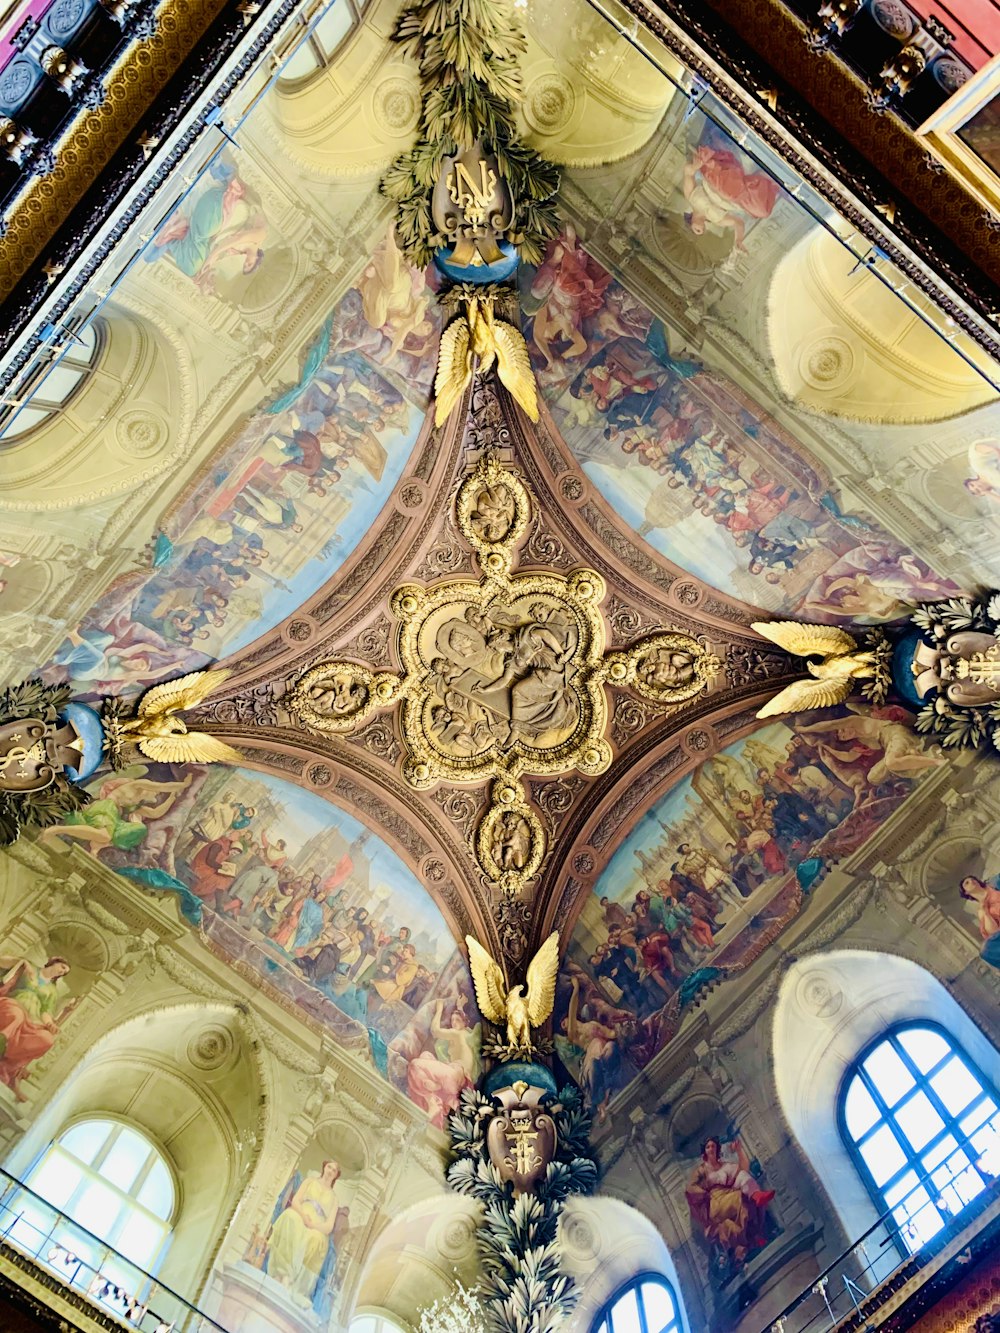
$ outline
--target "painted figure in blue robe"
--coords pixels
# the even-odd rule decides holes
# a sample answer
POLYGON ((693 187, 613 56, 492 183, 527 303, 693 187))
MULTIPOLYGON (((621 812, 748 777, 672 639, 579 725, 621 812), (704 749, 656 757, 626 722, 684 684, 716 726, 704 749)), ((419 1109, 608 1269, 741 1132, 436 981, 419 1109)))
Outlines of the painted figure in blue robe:
POLYGON ((313 874, 309 894, 304 901, 301 908, 291 950, 293 954, 309 949, 319 937, 324 925, 323 901, 326 895, 321 878, 318 874, 313 874))
MULTIPOLYGON (((154 237, 145 253, 146 262, 154 262, 162 256, 168 256, 204 293, 214 292, 216 280, 225 261, 237 260, 237 271, 249 276, 260 264, 264 255, 263 243, 268 229, 267 220, 255 197, 239 176, 234 163, 223 155, 212 162, 203 178, 154 237)), ((225 263, 226 273, 232 268, 232 263, 225 263)))
POLYGON ((336 1186, 341 1174, 339 1162, 328 1160, 323 1162, 319 1173, 311 1172, 303 1178, 299 1171, 293 1174, 275 1207, 267 1240, 264 1269, 270 1277, 286 1288, 295 1302, 305 1308, 311 1308, 324 1325, 333 1313, 338 1243, 342 1243, 348 1224, 348 1209, 337 1202, 336 1186))

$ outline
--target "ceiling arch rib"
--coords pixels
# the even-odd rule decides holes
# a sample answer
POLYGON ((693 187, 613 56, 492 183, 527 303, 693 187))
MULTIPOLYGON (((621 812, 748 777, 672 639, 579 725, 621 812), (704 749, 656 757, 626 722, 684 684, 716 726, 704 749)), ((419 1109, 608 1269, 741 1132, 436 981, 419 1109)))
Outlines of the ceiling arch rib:
POLYGON ((521 957, 551 919, 565 886, 565 867, 590 812, 628 786, 636 765, 670 774, 676 756, 678 776, 717 745, 714 721, 729 735, 734 711, 744 717, 788 671, 786 660, 746 629, 751 610, 703 586, 636 540, 578 468, 550 418, 531 429, 494 381, 477 389, 467 425, 424 435, 383 516, 381 532, 370 534, 338 575, 286 623, 231 661, 232 681, 199 711, 199 723, 242 749, 252 762, 343 802, 373 828, 381 827, 442 906, 458 937, 482 930, 481 938, 505 938, 508 957, 521 957), (424 797, 403 776, 413 737, 389 706, 369 712, 359 728, 318 732, 305 721, 294 699, 303 675, 325 659, 391 673, 398 671, 400 620, 392 608, 395 589, 414 585, 444 589, 442 606, 475 571, 475 548, 461 528, 462 503, 456 512, 456 487, 491 450, 525 479, 530 516, 516 551, 517 568, 564 580, 592 567, 607 590, 600 611, 609 648, 618 653, 664 629, 706 645, 725 664, 702 699, 665 710, 609 682, 610 738, 617 757, 607 778, 577 774, 563 779, 544 766, 537 777, 526 763, 523 796, 538 819, 545 848, 536 882, 519 894, 516 929, 504 915, 505 894, 477 866, 477 843, 491 789, 482 776, 466 790, 439 783, 424 797), (438 883, 427 875, 429 854, 448 870, 438 883))

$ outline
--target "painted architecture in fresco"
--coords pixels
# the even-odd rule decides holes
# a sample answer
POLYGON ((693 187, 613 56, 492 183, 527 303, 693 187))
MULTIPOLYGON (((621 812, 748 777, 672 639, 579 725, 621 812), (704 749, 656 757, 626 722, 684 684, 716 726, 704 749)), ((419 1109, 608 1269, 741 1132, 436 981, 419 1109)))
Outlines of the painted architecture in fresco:
MULTIPOLYGON (((367 1045, 378 1072, 412 1098, 439 1127, 460 1093, 479 1073, 479 1023, 468 974, 440 915, 419 882, 377 835, 318 796, 303 793, 274 777, 218 769, 182 770, 155 764, 139 766, 98 782, 91 805, 46 831, 45 843, 55 847, 82 846, 143 891, 174 895, 183 917, 229 959, 250 965, 261 981, 290 998, 312 1020, 332 1029, 341 1040, 367 1045)), ((33 973, 23 984, 47 996, 54 983, 33 973)))
POLYGON ((903 709, 854 710, 844 706, 837 716, 814 714, 801 721, 768 724, 699 767, 648 811, 618 848, 582 909, 560 978, 557 1046, 565 1062, 580 1078, 601 1115, 613 1095, 641 1071, 675 1033, 682 1009, 697 995, 700 984, 747 965, 799 911, 805 896, 837 860, 859 847, 908 795, 913 783, 945 761, 913 736, 903 709))

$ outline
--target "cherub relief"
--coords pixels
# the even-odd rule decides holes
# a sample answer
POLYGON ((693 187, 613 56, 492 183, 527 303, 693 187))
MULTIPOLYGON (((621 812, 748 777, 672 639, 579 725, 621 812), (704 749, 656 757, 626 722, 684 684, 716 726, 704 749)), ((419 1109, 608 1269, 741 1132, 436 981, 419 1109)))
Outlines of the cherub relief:
POLYGON ((514 809, 502 812, 496 821, 491 838, 491 853, 496 864, 504 870, 514 869, 521 870, 528 864, 531 852, 531 828, 526 818, 514 809))
POLYGON ((346 674, 340 674, 317 682, 309 688, 309 700, 313 708, 320 713, 329 713, 347 716, 360 710, 367 700, 367 689, 361 682, 346 674))
POLYGON ((677 651, 661 647, 653 650, 641 658, 636 664, 636 678, 652 693, 665 689, 676 688, 688 684, 695 676, 695 654, 687 651, 677 651))
POLYGON ((516 506, 514 496, 508 486, 487 484, 476 495, 473 507, 469 515, 469 523, 480 540, 491 543, 502 541, 509 533, 516 514, 516 506))

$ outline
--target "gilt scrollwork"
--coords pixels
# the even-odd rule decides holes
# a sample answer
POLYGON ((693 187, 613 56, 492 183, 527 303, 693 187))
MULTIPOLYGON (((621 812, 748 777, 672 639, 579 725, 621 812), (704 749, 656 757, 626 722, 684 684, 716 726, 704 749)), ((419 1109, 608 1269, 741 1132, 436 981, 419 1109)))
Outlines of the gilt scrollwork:
POLYGON ((303 675, 289 697, 291 710, 306 727, 323 732, 353 732, 377 709, 399 704, 403 776, 414 789, 491 783, 491 800, 470 836, 477 861, 486 878, 508 893, 517 892, 537 874, 546 853, 546 834, 521 782, 522 775, 601 774, 614 756, 605 734, 608 721, 607 684, 625 687, 658 708, 672 710, 706 689, 720 669, 718 660, 698 640, 673 628, 643 637, 626 650, 608 653, 602 604, 607 588, 596 570, 515 572, 515 556, 529 529, 533 504, 519 473, 488 454, 462 483, 456 498, 457 527, 479 561, 481 577, 399 585, 389 602, 399 625, 400 674, 379 671, 340 659, 315 666, 303 675))

